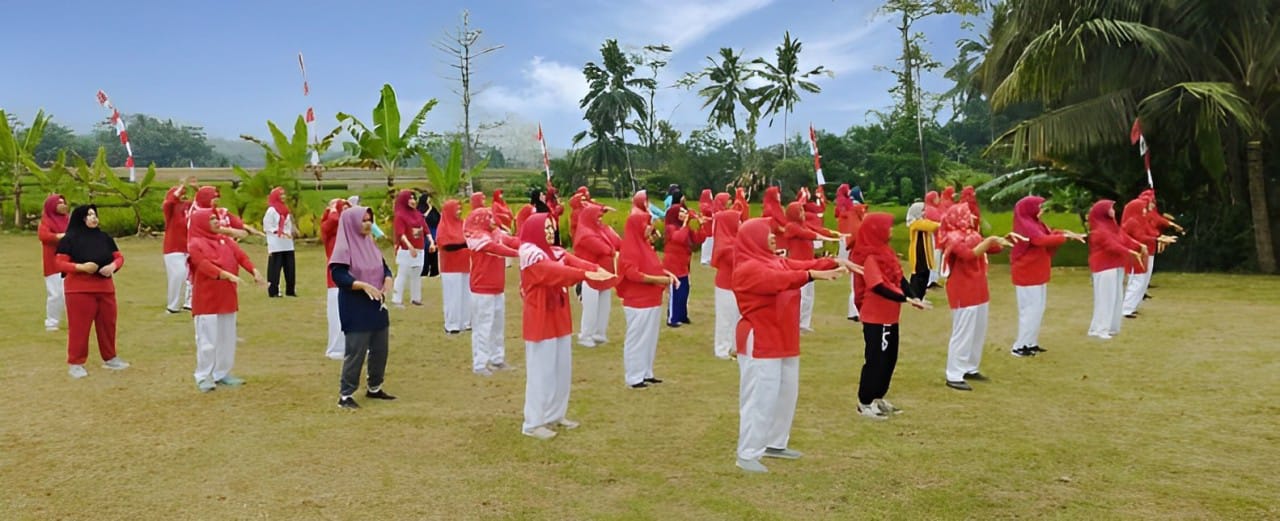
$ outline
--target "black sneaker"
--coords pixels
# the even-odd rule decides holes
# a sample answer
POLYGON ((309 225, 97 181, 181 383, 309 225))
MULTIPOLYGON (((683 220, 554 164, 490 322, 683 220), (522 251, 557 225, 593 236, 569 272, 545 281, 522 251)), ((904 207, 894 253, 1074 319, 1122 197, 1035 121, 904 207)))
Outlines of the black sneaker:
POLYGON ((461 331, 457 330, 446 330, 446 334, 452 336, 461 334, 461 331))
POLYGON ((692 321, 691 320, 687 318, 684 318, 680 320, 680 322, 686 325, 691 325, 692 323, 692 321))
POLYGON ((646 378, 645 380, 644 378, 644 383, 653 384, 658 384, 663 383, 663 380, 655 378, 646 378))
POLYGON ((347 396, 349 397, 341 397, 338 403, 338 407, 343 409, 354 410, 360 408, 359 404, 355 401, 353 397, 347 396))
POLYGON ((1143 300, 1148 300, 1153 298, 1150 294, 1144 293, 1143 300))
POLYGON ((966 382, 962 381, 952 381, 948 380, 946 383, 947 387, 958 390, 965 391, 972 391, 972 387, 966 382))
POLYGON ((965 380, 969 380, 985 382, 991 380, 986 376, 979 372, 975 371, 975 372, 965 374, 963 377, 965 380))
POLYGON ((860 316, 850 316, 852 317, 847 317, 848 320, 855 322, 860 322, 860 316))
POLYGON ((380 389, 376 391, 367 391, 365 395, 368 398, 383 400, 395 400, 396 397, 387 393, 383 390, 380 389))
POLYGON ((1030 346, 1027 348, 1037 353, 1040 353, 1047 352, 1047 350, 1043 348, 1038 345, 1032 345, 1034 346, 1030 346))
POLYGON ((175 314, 180 313, 180 311, 166 308, 166 312, 169 314, 175 314))
POLYGON ((1134 319, 1138 317, 1139 316, 1135 313, 1131 313, 1123 315, 1125 318, 1134 319))
POLYGON ((646 389, 650 386, 647 383, 642 381, 642 382, 635 384, 631 385, 630 388, 639 390, 640 389, 646 389))
POLYGON ((681 327, 682 324, 678 323, 666 323, 667 327, 672 328, 677 328, 681 327))
POLYGON ((1012 349, 1011 354, 1016 357, 1032 357, 1036 355, 1036 352, 1025 346, 1012 349))

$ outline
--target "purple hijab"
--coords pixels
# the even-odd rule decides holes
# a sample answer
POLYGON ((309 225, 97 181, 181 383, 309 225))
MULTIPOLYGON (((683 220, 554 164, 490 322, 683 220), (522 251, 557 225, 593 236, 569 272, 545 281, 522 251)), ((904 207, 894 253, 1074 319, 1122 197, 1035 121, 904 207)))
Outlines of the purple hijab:
POLYGON ((341 212, 334 249, 329 261, 330 265, 339 264, 348 266, 351 274, 356 280, 364 282, 378 288, 382 287, 385 273, 382 254, 371 236, 361 235, 361 227, 364 216, 373 213, 369 207, 353 206, 341 212))

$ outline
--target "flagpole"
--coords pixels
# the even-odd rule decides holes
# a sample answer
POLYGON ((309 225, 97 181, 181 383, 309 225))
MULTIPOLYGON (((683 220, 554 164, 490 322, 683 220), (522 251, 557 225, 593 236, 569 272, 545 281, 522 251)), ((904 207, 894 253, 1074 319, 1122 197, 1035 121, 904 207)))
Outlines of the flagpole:
POLYGON ((541 126, 540 121, 538 124, 538 129, 537 138, 541 146, 542 154, 543 155, 544 169, 547 183, 550 183, 551 177, 551 172, 549 164, 549 157, 544 135, 541 126))

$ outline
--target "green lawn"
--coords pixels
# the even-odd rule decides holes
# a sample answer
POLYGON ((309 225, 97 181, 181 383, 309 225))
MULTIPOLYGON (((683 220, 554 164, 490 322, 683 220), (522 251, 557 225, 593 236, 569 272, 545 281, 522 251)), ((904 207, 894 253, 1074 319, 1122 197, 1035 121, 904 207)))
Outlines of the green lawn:
MULTIPOLYGON (((744 475, 733 466, 737 428, 737 366, 711 356, 711 271, 693 268, 692 327, 662 330, 656 370, 668 382, 645 392, 624 388, 621 368, 622 312, 615 302, 608 346, 576 350, 570 415, 583 426, 544 443, 520 435, 524 381, 515 270, 509 271, 506 343, 515 371, 484 378, 471 375, 469 337, 442 335, 438 279, 425 282, 427 307, 394 310, 387 389, 401 398, 350 413, 335 408, 340 363, 326 360, 322 250, 307 246, 298 251, 301 299, 268 300, 257 287, 242 287, 236 373, 249 381, 245 387, 200 394, 193 385, 193 330, 189 316, 164 314, 160 240, 120 240, 127 262, 117 279, 120 311, 120 355, 135 365, 120 373, 108 372, 92 352, 88 378, 76 381, 65 375, 65 332, 44 333, 38 242, 32 235, 0 235, 0 315, 5 333, 0 379, 11 392, 0 404, 0 483, 5 483, 0 519, 800 519, 1277 519, 1280 481, 1274 470, 1280 458, 1280 363, 1270 319, 1280 313, 1280 278, 1161 273, 1139 320, 1125 320, 1123 334, 1108 343, 1085 338, 1091 297, 1087 270, 1056 269, 1042 341, 1049 352, 1031 360, 1007 355, 1016 324, 1015 306, 1005 267, 993 267, 990 329, 982 369, 994 379, 965 394, 944 387, 943 373, 950 318, 942 293, 930 295, 939 308, 926 312, 904 311, 900 363, 889 398, 908 412, 885 423, 870 423, 855 416, 855 390, 862 349, 860 329, 844 319, 845 281, 820 284, 814 334, 804 337, 800 400, 790 446, 807 454, 799 461, 770 461, 769 475, 744 475)), ((266 265, 262 246, 249 245, 253 260, 266 265)))

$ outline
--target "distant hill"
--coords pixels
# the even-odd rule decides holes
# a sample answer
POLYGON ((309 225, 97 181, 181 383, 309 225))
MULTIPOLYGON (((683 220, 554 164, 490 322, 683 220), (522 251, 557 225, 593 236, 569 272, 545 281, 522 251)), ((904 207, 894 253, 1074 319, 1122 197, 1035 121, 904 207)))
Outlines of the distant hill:
POLYGON ((252 143, 237 139, 216 138, 212 137, 207 140, 215 152, 228 158, 230 162, 247 168, 257 168, 265 166, 265 158, 260 147, 252 143))

